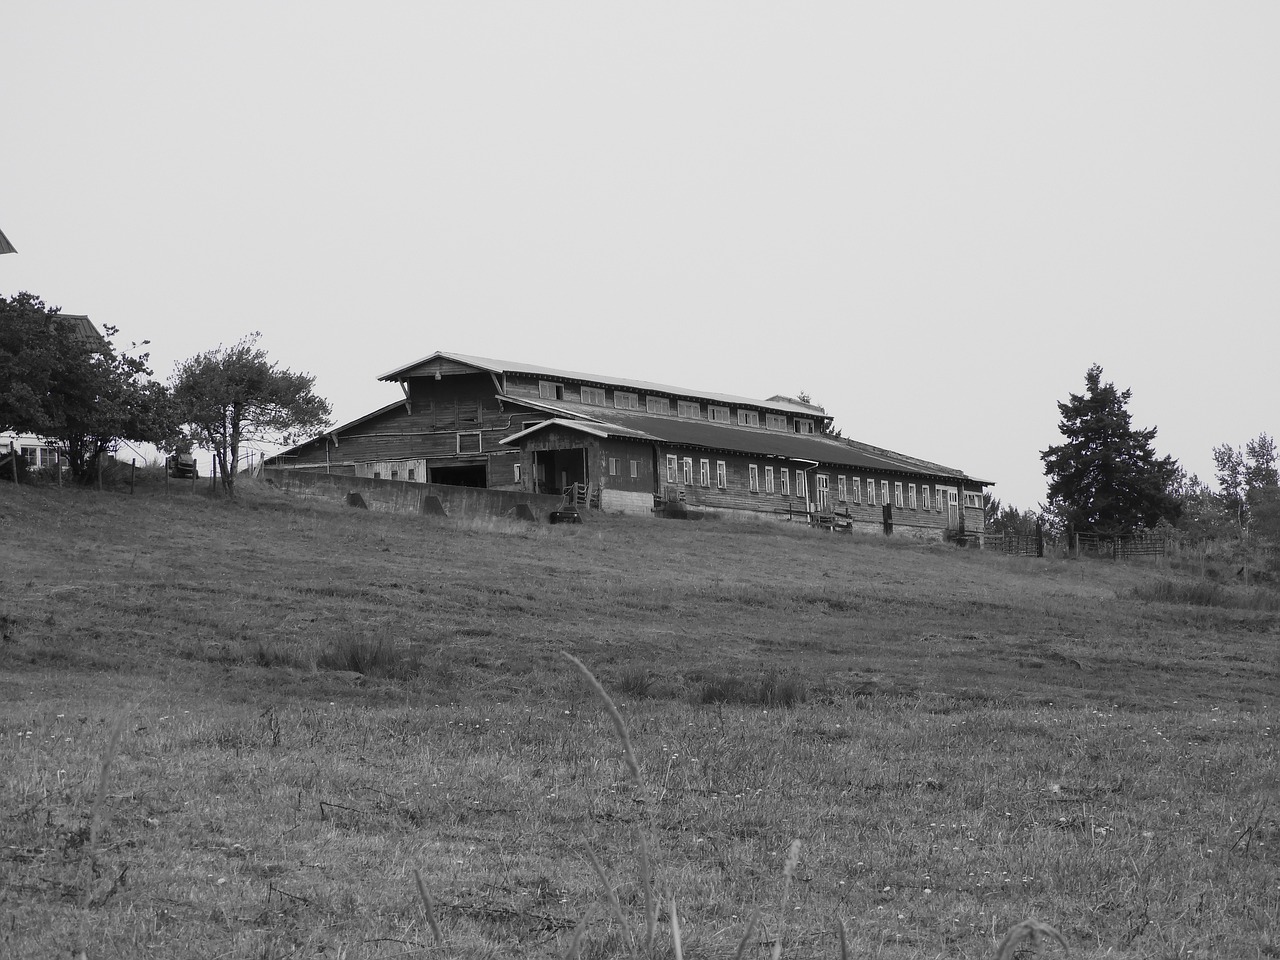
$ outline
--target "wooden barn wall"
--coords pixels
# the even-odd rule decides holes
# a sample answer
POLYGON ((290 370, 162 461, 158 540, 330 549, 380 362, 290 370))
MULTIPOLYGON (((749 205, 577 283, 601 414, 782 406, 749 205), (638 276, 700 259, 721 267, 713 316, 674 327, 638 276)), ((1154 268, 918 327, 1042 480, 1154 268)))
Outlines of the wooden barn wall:
POLYGON ((593 477, 593 482, 597 480, 605 487, 629 492, 653 494, 656 490, 654 470, 654 445, 650 442, 631 441, 618 438, 600 440, 599 447, 600 462, 596 465, 597 471, 593 477), (609 459, 617 460, 618 475, 610 476, 608 472, 609 459), (630 467, 633 462, 637 464, 637 476, 632 479, 630 467))
MULTIPOLYGON (((678 459, 676 493, 683 493, 686 503, 711 509, 744 510, 772 514, 805 511, 807 503, 817 505, 817 474, 829 476, 830 509, 847 514, 856 522, 879 524, 883 519, 881 481, 889 481, 890 503, 894 502, 894 482, 903 482, 904 506, 893 510, 895 524, 946 529, 949 514, 945 504, 938 510, 937 484, 930 482, 930 509, 924 509, 920 489, 924 481, 899 474, 847 472, 848 468, 821 466, 807 471, 807 497, 797 496, 795 484, 796 463, 737 454, 713 453, 676 447, 660 447, 656 491, 661 496, 667 496, 666 458, 670 453, 678 459), (693 460, 693 484, 683 483, 682 463, 686 456, 693 460), (717 487, 717 461, 724 461, 726 466, 726 488, 717 487), (781 493, 780 470, 785 467, 790 474, 790 495, 781 493), (709 487, 700 484, 700 462, 703 458, 709 462, 709 487), (766 493, 765 466, 774 467, 774 493, 766 493), (867 503, 866 486, 869 479, 876 484, 876 501, 873 506, 867 503), (758 467, 759 489, 754 492, 750 489, 750 464, 758 467), (916 508, 909 507, 909 483, 917 484, 916 508), (842 474, 846 480, 846 499, 840 500, 838 479, 842 474), (857 476, 862 494, 856 501, 852 495, 852 481, 857 476)), ((979 526, 973 527, 972 510, 966 513, 968 529, 981 529, 981 509, 977 513, 979 526)))

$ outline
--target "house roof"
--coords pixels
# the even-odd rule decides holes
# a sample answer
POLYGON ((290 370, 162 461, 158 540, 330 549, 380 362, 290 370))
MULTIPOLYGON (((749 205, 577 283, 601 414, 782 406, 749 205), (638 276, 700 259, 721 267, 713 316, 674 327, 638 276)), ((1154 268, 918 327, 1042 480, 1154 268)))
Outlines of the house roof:
POLYGON ((560 417, 543 422, 502 440, 502 444, 516 444, 524 437, 554 425, 592 435, 626 438, 807 463, 819 463, 861 470, 959 478, 988 483, 969 476, 960 470, 861 443, 814 434, 807 435, 742 427, 705 421, 611 411, 607 419, 576 420, 560 417))
POLYGON ((73 335, 85 340, 98 341, 102 340, 102 334, 87 315, 78 315, 62 313, 58 313, 59 317, 71 324, 73 335))
POLYGON ((816 406, 779 396, 767 400, 693 390, 688 388, 658 383, 579 372, 525 363, 501 360, 457 353, 439 351, 389 371, 378 378, 383 381, 397 381, 403 379, 415 369, 437 358, 452 360, 495 374, 520 373, 562 380, 604 384, 634 390, 638 392, 704 399, 717 403, 769 409, 821 419, 830 418, 816 406))

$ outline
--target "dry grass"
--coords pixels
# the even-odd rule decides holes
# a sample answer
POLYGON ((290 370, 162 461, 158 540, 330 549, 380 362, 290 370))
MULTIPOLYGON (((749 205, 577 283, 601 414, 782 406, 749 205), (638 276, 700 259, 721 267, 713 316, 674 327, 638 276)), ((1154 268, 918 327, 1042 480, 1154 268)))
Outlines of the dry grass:
POLYGON ((65 956, 87 917, 86 956, 603 957, 673 957, 675 917, 688 958, 782 957, 981 958, 1030 948, 1003 935, 1029 916, 1052 925, 1079 958, 1280 956, 1280 858, 1275 745, 1280 623, 1272 610, 1139 600, 1155 573, 1125 565, 1033 560, 741 524, 649 523, 618 518, 520 535, 296 503, 248 486, 241 501, 0 490, 0 594, 9 599, 0 622, 0 956, 65 956), (422 669, 404 678, 316 669, 323 656, 353 636, 416 659, 422 669), (791 677, 807 694, 789 706, 700 700, 708 678, 791 677), (628 733, 642 792, 599 694, 564 664, 564 652, 591 666, 628 733), (101 803, 97 800, 114 720, 126 717, 101 803), (626 923, 611 908, 585 850, 596 856, 626 923), (788 884, 784 874, 793 840, 802 841, 788 884), (86 868, 95 893, 82 911, 86 868))

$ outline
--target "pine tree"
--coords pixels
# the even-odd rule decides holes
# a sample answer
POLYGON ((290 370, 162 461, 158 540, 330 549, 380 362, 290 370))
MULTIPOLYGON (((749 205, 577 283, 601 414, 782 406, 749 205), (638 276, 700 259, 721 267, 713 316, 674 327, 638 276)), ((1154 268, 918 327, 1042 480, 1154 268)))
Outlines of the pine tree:
POLYGON ((1070 394, 1067 402, 1057 404, 1062 418, 1058 427, 1066 442, 1042 451, 1051 509, 1078 531, 1113 534, 1155 526, 1161 519, 1176 521, 1180 506, 1173 492, 1178 466, 1172 457, 1157 458, 1152 445, 1157 429, 1134 429, 1127 407, 1132 391, 1118 391, 1113 383, 1102 383, 1102 368, 1095 364, 1086 372, 1086 392, 1082 395, 1070 394))

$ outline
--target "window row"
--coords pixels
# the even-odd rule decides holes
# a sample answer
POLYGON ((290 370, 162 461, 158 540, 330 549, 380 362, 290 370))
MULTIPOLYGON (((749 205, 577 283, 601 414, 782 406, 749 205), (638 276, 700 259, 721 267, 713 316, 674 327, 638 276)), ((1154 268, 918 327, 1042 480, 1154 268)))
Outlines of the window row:
MULTIPOLYGON (((935 485, 897 482, 882 480, 867 479, 864 486, 861 478, 838 475, 837 480, 838 502, 864 504, 871 506, 891 504, 900 509, 943 511, 948 502, 954 505, 958 502, 958 492, 935 485)), ((759 465, 752 463, 747 466, 748 491, 754 493, 793 495, 800 497, 808 497, 808 469, 765 466, 762 475, 759 465)), ((666 480, 671 484, 694 485, 694 459, 668 455, 666 459, 666 480)), ((697 485, 710 488, 711 460, 701 458, 698 462, 697 485)), ((727 488, 727 467, 725 461, 716 461, 716 486, 721 489, 727 488)), ((816 480, 820 501, 828 496, 830 478, 827 474, 816 474, 816 480)), ((979 502, 980 494, 966 494, 967 506, 979 502)))
MULTIPOLYGON (((609 405, 607 389, 585 385, 580 387, 580 401, 585 404, 604 407, 609 405)), ((673 415, 672 401, 666 397, 646 396, 644 400, 644 410, 649 413, 666 416, 673 415)), ((539 398, 545 400, 564 401, 566 397, 564 383, 539 380, 539 398)), ((613 406, 617 409, 640 410, 640 394, 614 389, 613 394, 613 406)), ((680 418, 703 419, 702 403, 694 401, 678 400, 673 413, 680 418)), ((708 404, 706 408, 706 419, 719 423, 734 423, 734 411, 728 406, 708 404)), ((741 426, 760 427, 760 415, 758 411, 740 408, 736 410, 736 423, 741 426)), ((765 427, 770 430, 788 431, 788 419, 785 415, 765 414, 765 427)), ((811 434, 815 432, 814 421, 796 418, 793 423, 794 433, 811 434)))

